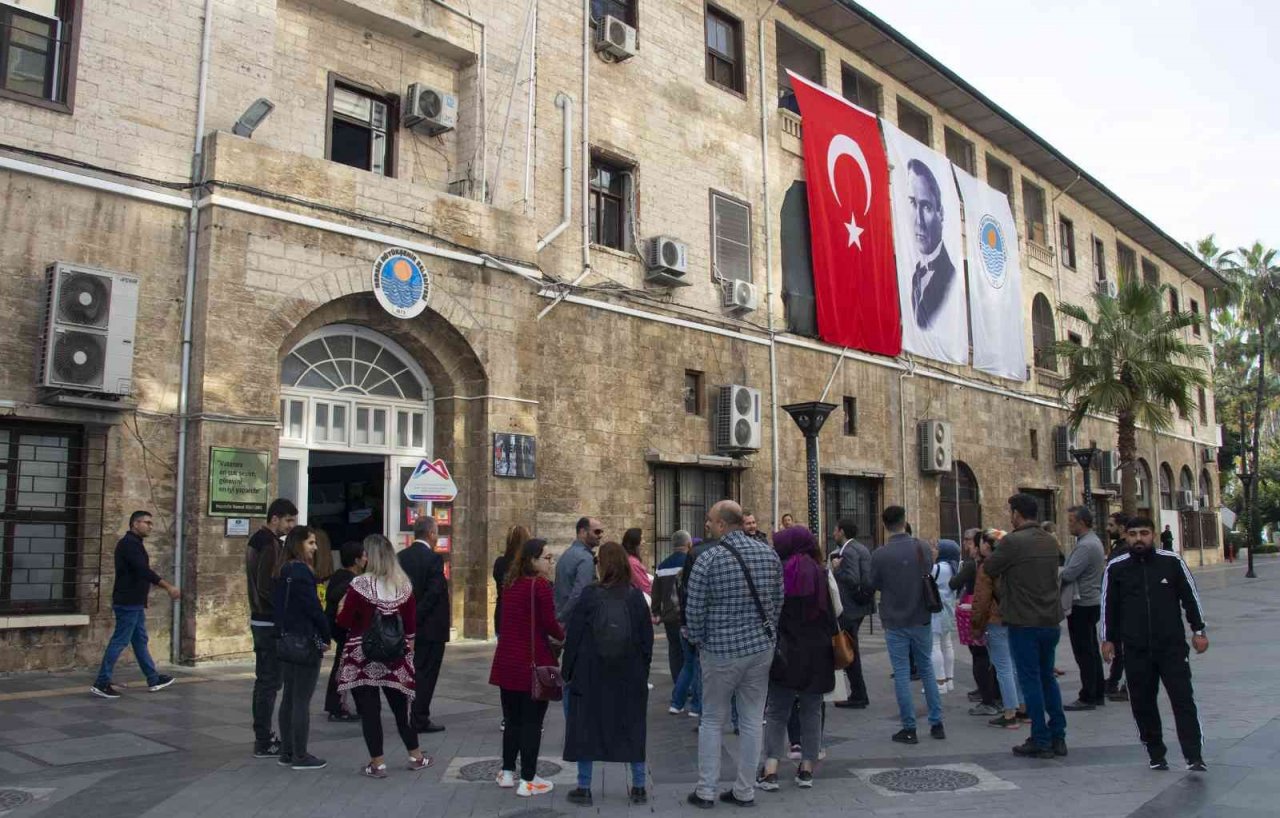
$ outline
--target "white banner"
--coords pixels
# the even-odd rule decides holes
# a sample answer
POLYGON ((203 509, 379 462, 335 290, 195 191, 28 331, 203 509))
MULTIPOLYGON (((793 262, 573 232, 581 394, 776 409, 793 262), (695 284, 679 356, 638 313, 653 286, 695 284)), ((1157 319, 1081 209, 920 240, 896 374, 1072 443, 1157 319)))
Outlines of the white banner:
POLYGON ((893 223, 903 332, 902 349, 943 362, 968 364, 968 335, 961 242, 961 210, 949 160, 881 119, 890 165, 893 223))
POLYGON ((954 174, 964 203, 968 267, 969 307, 973 337, 973 365, 978 370, 1017 381, 1026 381, 1026 356, 1019 248, 1015 220, 1005 195, 957 167, 954 174))

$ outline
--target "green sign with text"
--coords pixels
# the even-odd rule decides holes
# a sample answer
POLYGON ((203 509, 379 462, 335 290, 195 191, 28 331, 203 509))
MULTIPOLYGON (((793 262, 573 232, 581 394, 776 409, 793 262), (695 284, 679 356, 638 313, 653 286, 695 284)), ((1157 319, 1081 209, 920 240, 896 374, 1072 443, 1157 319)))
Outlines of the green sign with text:
POLYGON ((269 472, 270 452, 217 447, 210 448, 209 495, 209 515, 214 516, 265 516, 269 501, 269 472))

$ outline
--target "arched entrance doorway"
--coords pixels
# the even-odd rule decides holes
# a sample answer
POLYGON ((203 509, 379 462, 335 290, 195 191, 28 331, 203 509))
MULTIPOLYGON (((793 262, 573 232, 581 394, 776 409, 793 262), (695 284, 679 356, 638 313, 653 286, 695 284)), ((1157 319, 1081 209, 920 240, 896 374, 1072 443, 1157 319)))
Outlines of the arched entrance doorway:
POLYGON ((939 516, 939 537, 960 541, 963 530, 982 526, 979 485, 973 472, 964 462, 956 460, 953 464, 953 470, 941 476, 940 485, 939 516))
POLYGON ((431 453, 434 393, 431 382, 413 357, 393 340, 373 330, 349 324, 332 324, 309 333, 283 357, 280 368, 280 434, 279 475, 280 494, 298 505, 300 520, 323 531, 334 550, 344 542, 378 532, 394 541, 412 526, 412 516, 403 497, 403 483, 422 458, 431 453))

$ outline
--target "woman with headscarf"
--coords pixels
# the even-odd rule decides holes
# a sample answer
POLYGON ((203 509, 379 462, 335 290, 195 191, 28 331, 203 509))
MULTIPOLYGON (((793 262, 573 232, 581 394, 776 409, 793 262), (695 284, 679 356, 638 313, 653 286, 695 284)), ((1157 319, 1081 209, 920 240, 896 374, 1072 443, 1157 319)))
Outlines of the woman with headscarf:
POLYGON ((953 636, 956 632, 956 621, 955 617, 957 594, 950 586, 950 581, 959 571, 961 554, 959 545, 951 539, 940 539, 935 549, 935 564, 931 572, 938 586, 944 610, 932 615, 933 648, 932 657, 939 693, 954 691, 953 675, 955 658, 953 636))
POLYGON ((784 601, 778 629, 778 649, 783 661, 776 661, 771 669, 764 741, 762 768, 756 786, 764 791, 778 791, 778 762, 787 752, 787 725, 793 706, 799 702, 802 753, 794 783, 803 788, 813 787, 813 769, 820 756, 822 696, 835 688, 835 666, 831 640, 837 629, 828 589, 828 580, 815 537, 806 527, 793 525, 774 534, 774 547, 783 566, 784 601))

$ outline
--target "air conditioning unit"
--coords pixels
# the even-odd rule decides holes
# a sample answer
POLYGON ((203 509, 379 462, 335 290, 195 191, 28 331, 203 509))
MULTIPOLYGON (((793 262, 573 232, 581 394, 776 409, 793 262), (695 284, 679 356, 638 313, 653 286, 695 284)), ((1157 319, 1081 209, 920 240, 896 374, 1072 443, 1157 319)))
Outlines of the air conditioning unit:
POLYGON ((645 260, 647 282, 670 286, 687 286, 691 283, 687 279, 688 266, 687 259, 687 246, 681 241, 669 236, 656 236, 647 241, 645 260))
POLYGON ((720 388, 715 424, 715 448, 721 453, 738 453, 759 450, 761 446, 762 429, 761 412, 761 395, 760 390, 740 385, 727 385, 720 388))
POLYGON ((606 15, 599 22, 596 29, 595 51, 609 54, 617 61, 629 59, 637 53, 636 36, 636 30, 625 22, 615 17, 606 15))
POLYGON ((1118 285, 1115 281, 1109 280, 1096 280, 1096 288, 1099 293, 1107 295, 1112 298, 1118 297, 1118 285))
POLYGON ((723 282, 722 305, 733 312, 747 312, 754 311, 758 305, 758 291, 754 284, 740 280, 731 279, 723 282))
POLYGON ((1216 462, 1216 454, 1213 448, 1209 447, 1206 447, 1201 450, 1201 457, 1202 463, 1208 464, 1216 462))
POLYGON ((57 263, 47 268, 48 286, 43 318, 43 342, 38 362, 38 378, 41 386, 59 390, 113 396, 130 395, 134 337, 138 301, 139 279, 131 276, 63 263, 57 263))
POLYGON ((918 424, 919 450, 919 465, 922 473, 943 473, 950 472, 952 468, 953 442, 951 424, 937 420, 924 420, 918 424))
POLYGON ((1177 493, 1176 501, 1179 509, 1184 510, 1195 508, 1195 499, 1191 490, 1184 489, 1180 489, 1177 493))
POLYGON ((419 83, 409 85, 406 95, 404 120, 405 126, 417 132, 434 135, 456 128, 458 116, 458 104, 456 96, 419 83))
POLYGON ((1100 452, 1098 465, 1099 481, 1103 488, 1118 489, 1121 484, 1121 463, 1118 449, 1100 452))
POLYGON ((1070 453, 1071 449, 1076 448, 1077 442, 1076 431, 1068 426, 1063 425, 1054 427, 1054 462, 1056 466, 1069 466, 1075 463, 1070 453))

